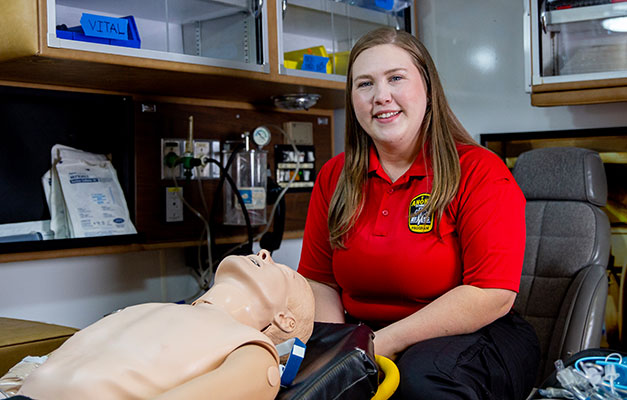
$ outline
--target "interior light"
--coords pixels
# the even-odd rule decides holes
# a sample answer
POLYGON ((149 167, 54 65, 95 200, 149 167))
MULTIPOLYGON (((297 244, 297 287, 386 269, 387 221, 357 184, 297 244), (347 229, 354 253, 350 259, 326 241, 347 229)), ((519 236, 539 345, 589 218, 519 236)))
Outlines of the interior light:
POLYGON ((496 53, 494 49, 490 47, 485 46, 477 49, 471 54, 471 63, 473 64, 482 72, 488 73, 492 71, 496 68, 497 61, 497 57, 496 53))
POLYGON ((602 20, 602 25, 604 29, 616 32, 627 32, 627 17, 617 17, 613 18, 602 20))

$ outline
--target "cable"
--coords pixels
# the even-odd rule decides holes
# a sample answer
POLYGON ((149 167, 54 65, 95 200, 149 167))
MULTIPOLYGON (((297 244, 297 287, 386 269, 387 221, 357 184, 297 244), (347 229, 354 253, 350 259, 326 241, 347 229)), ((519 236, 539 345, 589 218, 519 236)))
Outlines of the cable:
MULTIPOLYGON (((204 193, 203 186, 200 177, 201 166, 197 166, 196 176, 199 187, 200 195, 202 203, 206 213, 207 219, 210 219, 210 213, 208 209, 206 199, 204 193)), ((213 257, 211 249, 211 233, 209 223, 205 227, 207 238, 206 244, 207 246, 207 264, 212 267, 213 264, 213 257)), ((201 252, 201 245, 199 245, 197 255, 199 261, 198 265, 202 267, 201 252)), ((212 278, 211 276, 207 283, 207 289, 212 283, 212 278)), ((201 234, 201 242, 205 232, 203 231, 201 234)))
MULTIPOLYGON (((204 228, 207 232, 208 238, 209 240, 210 234, 209 225, 207 220, 203 216, 203 215, 187 202, 187 200, 181 194, 180 190, 177 190, 176 193, 186 207, 188 207, 192 213, 198 217, 203 222, 204 228)), ((177 180, 175 176, 173 176, 172 179, 176 188, 178 189, 179 187, 177 180)), ((205 287, 205 282, 199 282, 199 286, 205 287)), ((202 195, 203 191, 201 186, 200 188, 201 196, 203 196, 203 204, 204 202, 204 195, 202 195)), ((204 235, 204 230, 200 237, 201 242, 204 235)), ((205 274, 202 274, 200 278, 205 279, 205 274)), ((210 282, 212 278, 210 275, 209 282, 210 282)), ((208 256, 211 257, 211 255, 208 256)))
POLYGON ((293 149, 296 156, 296 168, 292 176, 285 187, 280 193, 275 201, 273 206, 265 228, 261 233, 257 235, 256 240, 262 236, 268 231, 274 216, 277 207, 282 197, 283 197, 294 181, 300 170, 300 153, 295 144, 292 136, 285 131, 280 127, 274 124, 270 124, 265 126, 269 128, 271 126, 278 129, 283 135, 287 137, 289 142, 293 149))
MULTIPOLYGON (((205 290, 210 287, 213 277, 213 269, 214 265, 211 246, 212 238, 210 231, 210 227, 208 222, 199 211, 189 204, 185 198, 181 195, 180 190, 176 190, 178 196, 185 206, 189 208, 204 224, 204 229, 201 235, 201 242, 206 230, 207 236, 208 264, 208 268, 201 273, 197 279, 200 288, 205 290)), ((220 168, 221 174, 221 180, 219 186, 226 180, 229 184, 236 196, 238 202, 242 210, 245 221, 248 228, 248 236, 251 249, 253 244, 253 239, 252 228, 249 215, 242 197, 235 183, 224 167, 216 159, 208 158, 206 162, 214 163, 220 168)), ((201 181, 197 173, 201 199, 206 212, 209 213, 207 206, 201 181)), ((176 188, 178 189, 179 187, 176 177, 174 175, 172 179, 176 188)), ((199 265, 203 265, 200 259, 200 254, 198 254, 199 260, 199 265)), ((233 156, 228 160, 232 162, 233 156)))
MULTIPOLYGON (((293 137, 277 125, 271 124, 263 125, 268 128, 273 127, 279 130, 289 141, 296 156, 296 168, 290 180, 277 197, 272 208, 266 225, 262 232, 256 235, 253 240, 258 242, 264 234, 268 232, 271 225, 277 208, 280 201, 296 178, 300 169, 300 155, 301 153, 297 148, 294 142, 293 137)), ((241 243, 228 250, 224 255, 228 255, 231 254, 242 247, 246 243, 241 243)))
MULTIPOLYGON (((217 164, 221 171, 221 179, 222 183, 224 179, 228 182, 236 196, 245 220, 247 228, 248 238, 248 242, 250 246, 250 252, 252 252, 253 240, 252 227, 247 209, 240 193, 235 182, 227 171, 217 160, 209 158, 208 161, 217 164), (222 175, 224 178, 222 180, 222 175)), ((216 261, 214 264, 210 264, 208 270, 212 270, 216 261)), ((243 242, 240 246, 241 247, 247 242, 243 242)), ((216 193, 220 194, 220 191, 216 191, 216 193)), ((230 253, 225 254, 229 255, 230 253)), ((214 203, 215 206, 215 200, 214 203)))
MULTIPOLYGON (((220 168, 220 179, 215 193, 219 196, 222 192, 223 185, 225 179, 233 180, 227 172, 232 164, 235 157, 239 150, 244 147, 244 143, 238 143, 233 150, 227 161, 226 165, 222 166, 221 163, 214 159, 207 159, 211 162, 215 163, 220 168)), ((245 205, 242 209, 247 227, 248 239, 250 250, 252 253, 253 240, 252 227, 245 205)), ((241 195, 236 185, 235 186, 231 185, 232 189, 238 198, 238 202, 243 205, 243 199, 241 202, 241 195)), ((214 200, 209 219, 211 220, 216 212, 216 204, 220 203, 214 200)), ((216 246, 213 241, 211 244, 212 250, 216 246)))
MULTIPOLYGON (((216 189, 216 194, 219 195, 222 191, 225 178, 234 192, 240 205, 247 227, 248 240, 235 246, 223 253, 221 258, 226 257, 247 244, 249 245, 249 251, 252 252, 253 243, 260 240, 269 230, 280 202, 298 175, 301 164, 300 159, 301 153, 296 146, 294 142, 293 137, 279 126, 272 124, 267 124, 267 128, 273 127, 279 130, 289 141, 296 157, 296 166, 295 170, 287 184, 279 194, 274 202, 265 227, 260 233, 253 237, 252 228, 249 215, 244 202, 235 183, 232 178, 227 172, 239 150, 243 147, 242 143, 238 144, 233 150, 225 166, 222 166, 220 162, 211 158, 205 159, 207 162, 216 164, 220 169, 220 180, 216 189)), ((199 286, 203 288, 208 288, 211 283, 213 270, 218 261, 213 261, 213 255, 212 250, 215 246, 214 239, 210 232, 210 226, 206 219, 183 198, 177 190, 177 193, 185 205, 204 222, 205 228, 207 235, 208 267, 205 271, 201 272, 197 278, 199 282, 199 286)), ((207 205, 199 175, 197 174, 200 191, 201 199, 207 215, 210 221, 218 202, 214 201, 212 207, 211 212, 207 209, 207 205)), ((198 253, 199 265, 203 265, 200 258, 200 246, 198 253)), ((175 176, 173 178, 176 187, 178 187, 175 176)), ((201 235, 201 241, 205 232, 203 231, 201 235)))

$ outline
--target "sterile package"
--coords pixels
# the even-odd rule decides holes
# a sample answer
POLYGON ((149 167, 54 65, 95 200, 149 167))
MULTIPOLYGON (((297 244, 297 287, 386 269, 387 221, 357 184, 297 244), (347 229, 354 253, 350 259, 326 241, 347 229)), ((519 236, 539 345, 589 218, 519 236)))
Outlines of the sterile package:
POLYGON ((45 240, 52 239, 54 235, 50 228, 50 220, 42 220, 38 221, 31 221, 16 223, 4 224, 0 224, 0 243, 20 241, 45 240))
POLYGON ((106 156, 99 154, 95 154, 57 144, 52 149, 52 166, 50 171, 42 178, 44 187, 49 183, 49 188, 45 188, 45 192, 49 194, 48 202, 51 216, 51 229, 55 234, 55 238, 68 238, 102 236, 128 234, 135 234, 136 230, 131 221, 126 201, 113 166, 106 156))

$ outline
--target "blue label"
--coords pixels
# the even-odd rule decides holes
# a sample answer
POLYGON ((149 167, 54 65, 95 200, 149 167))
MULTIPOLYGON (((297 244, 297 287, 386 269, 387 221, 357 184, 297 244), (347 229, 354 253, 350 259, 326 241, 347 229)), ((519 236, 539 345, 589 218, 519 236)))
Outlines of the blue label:
POLYGON ((250 205, 253 203, 253 199, 252 190, 250 189, 240 189, 239 192, 245 205, 250 205))
POLYGON ((91 183, 95 183, 99 181, 98 178, 72 178, 69 180, 70 184, 91 183))
POLYGON ((118 224, 120 224, 124 222, 124 219, 122 218, 116 218, 112 221, 118 224))
POLYGON ((329 61, 328 57, 319 56, 307 54, 303 54, 303 61, 301 69, 304 70, 324 73, 328 72, 326 66, 329 61))
POLYGON ((386 10, 392 10, 394 5, 394 0, 375 0, 375 5, 386 10))
POLYGON ((83 13, 80 22, 85 35, 89 36, 112 39, 124 40, 128 40, 128 20, 123 18, 117 18, 95 15, 93 14, 83 13))

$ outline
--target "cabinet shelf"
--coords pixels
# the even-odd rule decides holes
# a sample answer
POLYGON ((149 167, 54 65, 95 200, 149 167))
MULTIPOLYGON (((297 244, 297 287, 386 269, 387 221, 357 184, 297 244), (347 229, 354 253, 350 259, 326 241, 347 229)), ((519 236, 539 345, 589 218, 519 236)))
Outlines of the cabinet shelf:
POLYGON ((98 90, 127 94, 140 94, 225 100, 249 103, 268 107, 272 106, 271 96, 288 93, 312 92, 322 95, 315 107, 325 109, 335 109, 344 107, 344 83, 310 79, 305 82, 302 78, 294 78, 286 76, 271 76, 267 74, 195 65, 189 65, 157 60, 145 60, 141 63, 128 57, 98 54, 98 57, 91 56, 86 59, 82 53, 68 50, 59 50, 60 54, 49 49, 45 56, 37 55, 24 57, 0 64, 0 81, 13 86, 18 82, 54 86, 64 88, 68 87, 98 90))
MULTIPOLYGON (((345 82, 346 66, 349 52, 359 37, 370 31, 383 26, 390 26, 399 29, 411 30, 412 20, 410 10, 411 1, 404 2, 405 7, 399 9, 395 11, 386 11, 368 8, 358 5, 360 2, 336 0, 290 0, 285 11, 277 10, 277 41, 280 66, 279 70, 281 74, 306 78, 314 78, 322 74, 325 80, 345 82), (303 71, 300 67, 303 57, 294 57, 300 52, 307 52, 314 55, 328 57, 327 73, 303 71), (287 60, 289 64, 297 63, 296 67, 285 64, 284 59, 287 53, 291 53, 287 60)), ((374 7, 374 0, 369 1, 374 7)))
MULTIPOLYGON (((94 256, 112 254, 121 254, 125 253, 162 250, 191 247, 206 246, 206 242, 198 241, 169 241, 171 242, 148 243, 135 243, 119 245, 113 245, 54 250, 8 253, 0 254, 0 263, 16 262, 51 259, 57 258, 78 257, 94 256)), ((243 242, 247 239, 244 235, 215 240, 219 244, 235 244, 243 242)), ((296 239, 301 239, 304 233, 301 229, 300 231, 290 231, 284 232, 283 240, 296 239)))
MULTIPOLYGON (((116 15, 120 9, 124 9, 128 14, 136 17, 150 20, 180 24, 192 21, 220 17, 240 12, 247 12, 251 2, 247 0, 168 0, 168 2, 159 2, 152 0, 110 0, 106 1, 98 0, 56 0, 56 5, 64 7, 95 11, 105 14, 116 15)), ((49 9, 52 9, 49 2, 49 9)))
POLYGON ((335 109, 344 108, 345 66, 347 53, 360 35, 381 25, 410 28, 409 10, 389 14, 330 0, 291 0, 287 13, 295 17, 293 22, 283 21, 280 9, 280 0, 265 0, 260 10, 250 10, 251 5, 258 3, 247 0, 36 0, 0 2, 0 84, 16 84, 47 85, 59 88, 76 88, 128 94, 186 97, 243 102, 273 108, 272 96, 296 93, 314 93, 322 96, 314 108, 335 109), (141 48, 135 48, 87 42, 57 37, 57 26, 78 27, 82 13, 121 18, 132 15, 136 21, 141 43, 141 48), (312 46, 326 46, 334 68, 329 74, 284 68, 283 55, 291 45, 303 50, 312 46), (335 20, 335 37, 330 36, 328 18, 335 20), (334 67, 340 62, 341 59, 342 69, 334 67))
POLYGON ((529 44, 526 53, 531 70, 531 104, 535 106, 547 106, 593 104, 627 101, 627 47, 625 43, 627 33, 612 30, 606 23, 613 19, 627 17, 627 3, 623 2, 548 11, 543 11, 545 0, 530 0, 530 7, 527 14, 529 18, 529 44))
POLYGON ((545 12, 545 23, 547 27, 553 25, 577 22, 603 19, 616 17, 627 16, 627 3, 613 3, 611 4, 607 4, 584 7, 577 7, 568 9, 549 11, 545 12))
MULTIPOLYGON (((394 17, 391 14, 368 9, 350 5, 346 2, 341 2, 322 0, 290 0, 288 4, 287 13, 291 12, 292 8, 296 7, 322 13, 331 14, 344 20, 349 17, 351 21, 364 21, 372 24, 385 25, 389 23, 389 19, 394 17)), ((323 30, 319 28, 327 28, 325 27, 318 27, 318 31, 323 30)))
MULTIPOLYGON (((335 109, 344 107, 344 80, 335 81, 314 77, 297 77, 281 75, 278 68, 278 57, 275 44, 269 42, 270 53, 264 66, 251 65, 248 70, 231 64, 227 61, 181 54, 174 54, 144 49, 136 49, 65 40, 54 38, 53 42, 60 42, 64 47, 54 47, 48 44, 50 16, 47 11, 50 0, 26 0, 17 2, 4 2, 0 7, 0 82, 11 85, 23 83, 68 88, 81 88, 119 93, 202 98, 244 102, 262 106, 272 107, 271 96, 289 93, 316 93, 322 96, 315 108, 335 109)), ((124 0, 103 1, 89 0, 93 3, 115 6, 114 3, 135 4, 124 0)), ((270 20, 268 38, 276 38, 276 27, 270 20)), ((72 5, 84 2, 77 0, 59 0, 61 4, 72 5)), ((275 0, 266 0, 269 10, 276 6, 275 0)), ((207 3, 207 0, 196 0, 195 3, 207 3)))

